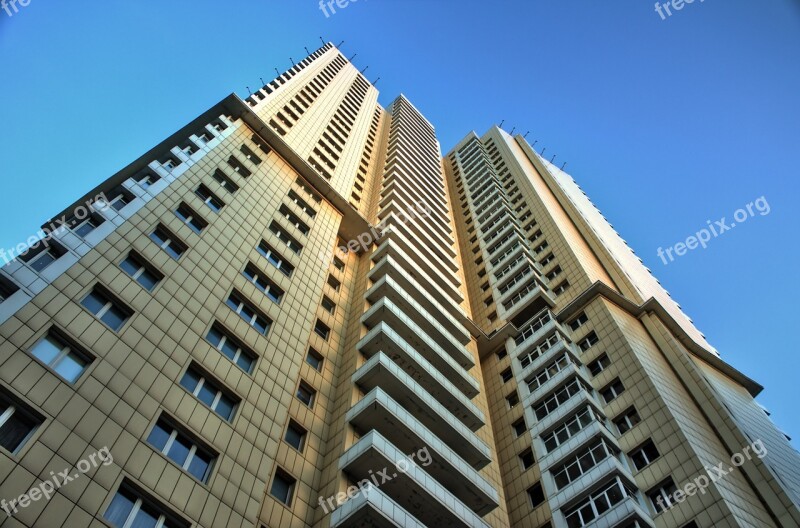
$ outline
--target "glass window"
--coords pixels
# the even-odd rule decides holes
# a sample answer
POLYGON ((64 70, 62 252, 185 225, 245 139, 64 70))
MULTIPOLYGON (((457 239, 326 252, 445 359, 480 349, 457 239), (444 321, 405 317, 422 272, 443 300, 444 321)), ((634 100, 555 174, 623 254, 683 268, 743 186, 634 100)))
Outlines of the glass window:
POLYGON ((237 402, 228 392, 220 388, 219 382, 209 379, 194 366, 190 366, 180 383, 185 388, 196 397, 205 405, 214 411, 224 419, 228 421, 232 421, 237 402))
POLYGON ((199 446, 185 434, 177 429, 168 421, 162 418, 155 425, 148 438, 148 442, 187 472, 202 482, 207 482, 211 472, 212 464, 216 457, 210 453, 204 448, 199 446))
POLYGON ((28 410, 4 395, 0 392, 0 447, 15 455, 25 444, 39 425, 41 424, 41 420, 28 410))
POLYGON ((130 310, 113 300, 103 292, 96 288, 82 300, 82 305, 110 328, 117 332, 125 323, 130 316, 130 310))
POLYGON ((62 377, 71 383, 75 382, 89 365, 90 361, 84 354, 75 350, 53 334, 49 334, 35 344, 30 351, 32 355, 37 358, 62 377))
POLYGON ((115 495, 104 515, 104 519, 115 528, 189 528, 187 523, 173 521, 172 515, 168 515, 152 502, 146 499, 125 482, 123 484, 115 495))
POLYGON ((120 268, 147 290, 151 292, 163 277, 160 273, 155 271, 153 267, 144 263, 144 259, 135 253, 131 252, 127 258, 120 263, 120 268))

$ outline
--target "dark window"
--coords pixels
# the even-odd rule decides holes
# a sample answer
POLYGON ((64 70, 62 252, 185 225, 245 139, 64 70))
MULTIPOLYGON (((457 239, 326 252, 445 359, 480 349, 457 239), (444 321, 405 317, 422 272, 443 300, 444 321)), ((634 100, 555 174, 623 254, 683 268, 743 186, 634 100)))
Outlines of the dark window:
POLYGON ((313 348, 309 348, 306 358, 306 362, 313 368, 318 371, 321 371, 323 366, 324 358, 318 351, 313 348))
POLYGON ((221 326, 215 324, 210 330, 206 338, 209 343, 225 356, 235 363, 237 366, 247 373, 251 373, 257 357, 255 353, 246 348, 225 329, 221 326))
POLYGON ((510 381, 513 377, 512 371, 510 367, 500 373, 501 378, 504 384, 510 381))
POLYGON ((600 391, 606 403, 611 402, 624 392, 625 389, 622 383, 619 379, 616 379, 600 391))
POLYGON ((243 271, 243 275, 270 299, 277 304, 280 303, 285 292, 280 288, 252 263, 249 263, 243 271))
POLYGON ((189 524, 179 519, 165 508, 140 492, 125 480, 115 495, 104 515, 104 519, 115 528, 132 527, 188 528, 189 524))
POLYGON ((238 403, 238 399, 232 396, 228 391, 221 388, 221 384, 213 379, 193 364, 189 368, 181 380, 180 384, 191 393, 206 406, 226 420, 231 421, 233 417, 238 403))
POLYGON ((660 455, 655 445, 649 438, 645 443, 630 453, 630 456, 637 470, 640 470, 647 466, 660 456, 660 455))
POLYGON ((525 422, 523 418, 520 419, 513 423, 512 427, 514 430, 516 437, 522 436, 527 430, 525 422))
POLYGON ((273 479, 270 494, 285 505, 290 506, 292 501, 296 484, 296 479, 283 470, 278 468, 273 479))
POLYGON ((195 192, 195 193, 213 212, 219 213, 221 209, 225 206, 225 203, 210 191, 206 186, 201 184, 195 192))
POLYGON ((613 420, 622 435, 639 423, 642 420, 633 406, 613 420))
POLYGON ((507 396, 506 398, 509 408, 512 408, 519 404, 519 397, 516 391, 514 391, 514 392, 507 396))
POLYGON ((10 453, 15 454, 21 449, 30 438, 38 426, 42 423, 42 419, 25 406, 7 397, 4 393, 0 392, 0 446, 10 453))
POLYGON ((325 310, 331 314, 335 313, 336 305, 331 299, 324 295, 322 300, 321 305, 325 310))
POLYGON ((233 194, 240 188, 219 169, 216 169, 214 173, 212 174, 212 178, 224 189, 229 193, 233 194))
POLYGON ((527 490, 527 493, 531 502, 532 507, 535 508, 542 504, 545 500, 545 498, 541 483, 537 483, 527 490))
POLYGON ((585 313, 581 313, 579 316, 569 323, 570 328, 574 331, 581 327, 587 322, 588 322, 588 318, 585 313))
POLYGON ((290 445, 300 452, 303 452, 307 435, 307 431, 293 420, 289 420, 289 422, 284 439, 290 445))
POLYGON ((240 149, 246 158, 256 165, 260 164, 262 161, 250 148, 243 144, 240 149))
POLYGON ((96 286, 83 300, 81 304, 94 315, 114 331, 118 331, 132 314, 131 310, 113 298, 101 288, 96 286))
POLYGON ((159 224, 150 236, 151 240, 154 242, 163 250, 174 259, 178 260, 186 250, 187 246, 168 230, 163 225, 159 224))
POLYGON ((210 476, 213 463, 217 456, 208 449, 200 445, 188 435, 172 424, 172 422, 162 417, 156 424, 148 437, 148 443, 170 459, 183 470, 202 482, 207 482, 210 476))
POLYGON ((330 336, 330 328, 321 321, 317 320, 314 330, 316 334, 323 338, 323 339, 328 340, 330 336))
POLYGON ((341 282, 334 277, 333 275, 329 275, 328 280, 327 278, 327 283, 333 290, 338 292, 339 291, 341 286, 341 282))
POLYGON ((535 458, 532 449, 528 447, 525 451, 518 455, 521 463, 524 470, 526 470, 532 466, 533 466, 535 462, 535 458))
POLYGON ((21 260, 28 264, 34 271, 41 272, 48 267, 67 252, 65 248, 51 238, 43 241, 39 241, 35 247, 27 250, 20 255, 21 260))
POLYGON ((12 281, 1 275, 0 276, 0 304, 4 301, 19 290, 19 287, 15 285, 12 281))
POLYGON ((585 352, 586 351, 593 346, 600 340, 594 331, 592 331, 582 340, 580 341, 579 345, 581 349, 585 352))
POLYGON ((646 493, 647 494, 657 514, 673 505, 673 498, 677 488, 671 477, 670 477, 655 488, 646 493))
POLYGON ((297 254, 301 253, 303 246, 295 239, 291 235, 287 234, 283 227, 274 220, 269 227, 270 231, 292 251, 297 254))
POLYGON ((593 376, 597 376, 610 365, 610 361, 606 353, 604 353, 595 360, 589 363, 588 368, 593 376))
POLYGON ((227 305, 245 321, 260 333, 266 335, 270 328, 272 321, 255 308, 247 301, 244 298, 238 291, 234 290, 230 295, 227 301, 227 305))
POLYGON ((296 393, 296 397, 309 408, 313 408, 314 403, 316 398, 316 391, 309 385, 302 380, 299 385, 296 393))
POLYGON ((244 178, 250 177, 251 173, 235 156, 230 156, 227 162, 233 169, 237 173, 244 178))
POLYGON ((159 282, 163 279, 163 275, 147 262, 137 253, 131 252, 126 259, 120 263, 120 268, 143 287, 151 292, 159 282))
POLYGON ((186 203, 181 203, 175 212, 176 216, 180 219, 195 232, 199 234, 206 228, 209 222, 206 221, 190 207, 186 203))
POLYGON ((292 272, 294 271, 294 267, 286 261, 286 259, 278 253, 268 244, 262 240, 258 247, 258 251, 275 267, 287 276, 291 276, 292 272))

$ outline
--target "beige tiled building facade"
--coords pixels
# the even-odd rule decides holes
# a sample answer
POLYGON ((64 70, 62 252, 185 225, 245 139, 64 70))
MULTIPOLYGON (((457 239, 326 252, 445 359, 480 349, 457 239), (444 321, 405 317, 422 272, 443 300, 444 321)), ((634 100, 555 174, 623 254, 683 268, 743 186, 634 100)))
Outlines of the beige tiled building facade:
POLYGON ((471 133, 443 157, 434 128, 403 95, 384 108, 378 102, 378 91, 329 43, 245 100, 231 95, 92 191, 44 226, 48 239, 0 270, 0 521, 2 527, 265 527, 770 527, 800 527, 800 457, 753 398, 762 388, 724 362, 569 176, 540 158, 523 139, 493 128, 483 138, 471 133))

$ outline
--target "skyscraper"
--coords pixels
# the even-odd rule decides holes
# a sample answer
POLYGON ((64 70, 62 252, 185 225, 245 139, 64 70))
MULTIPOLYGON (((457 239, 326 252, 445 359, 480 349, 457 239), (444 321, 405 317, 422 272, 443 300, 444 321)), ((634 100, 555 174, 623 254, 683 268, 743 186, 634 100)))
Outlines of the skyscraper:
POLYGON ((494 127, 481 138, 472 132, 443 158, 434 128, 404 95, 382 108, 377 90, 329 43, 244 100, 232 94, 44 224, 46 239, 0 270, 0 524, 10 526, 326 527, 385 526, 641 527, 800 526, 800 457, 753 398, 762 387, 725 363, 568 175, 546 162, 522 139, 494 127))

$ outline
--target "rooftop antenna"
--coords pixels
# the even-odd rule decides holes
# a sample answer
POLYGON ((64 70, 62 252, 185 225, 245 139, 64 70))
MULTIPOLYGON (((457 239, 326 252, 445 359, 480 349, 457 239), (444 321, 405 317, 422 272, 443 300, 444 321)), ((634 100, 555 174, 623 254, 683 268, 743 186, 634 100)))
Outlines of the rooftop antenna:
POLYGON ((320 35, 319 39, 321 40, 323 47, 326 44, 323 38, 320 35))
POLYGON ((276 68, 274 68, 278 77, 280 76, 280 73, 278 69, 276 68))
POLYGON ((372 82, 372 85, 375 86, 380 79, 380 77, 379 77, 375 79, 376 80, 372 82))
POLYGON ((502 128, 503 125, 505 120, 504 119, 500 122, 499 127, 500 128, 502 128))
POLYGON ((262 84, 262 86, 265 86, 266 84, 263 79, 264 78, 259 77, 260 80, 262 84))
POLYGON ((523 136, 523 138, 526 138, 530 131, 526 131, 526 132, 523 136))
POLYGON ((545 150, 546 152, 546 147, 544 147, 540 155, 540 156, 544 156, 545 150))
POLYGON ((370 67, 368 66, 366 66, 365 68, 360 71, 360 73, 364 74, 363 73, 370 67))
POLYGON ((530 146, 534 147, 535 147, 535 146, 538 142, 538 140, 539 139, 535 140, 533 144, 530 146))
POLYGON ((337 48, 341 48, 341 45, 346 41, 342 40, 337 46, 337 48))
POLYGON ((295 62, 294 62, 292 57, 290 57, 290 60, 293 66, 294 68, 295 66, 295 62))
POLYGON ((353 56, 352 56, 348 59, 351 63, 352 61, 357 55, 357 53, 354 53, 353 56))
POLYGON ((252 96, 252 92, 249 86, 246 86, 246 87, 248 91, 248 95, 249 93, 248 97, 251 97, 252 96))
POLYGON ((515 127, 512 127, 512 129, 510 133, 510 135, 513 135, 514 131, 515 131, 515 127))
POLYGON ((550 162, 552 164, 556 156, 555 154, 554 154, 551 159, 550 162))
POLYGON ((311 55, 311 54, 308 49, 308 48, 304 46, 304 48, 306 52, 307 55, 311 55))
POLYGON ((565 161, 562 165, 560 169, 561 170, 563 171, 564 167, 566 166, 567 162, 565 161))

